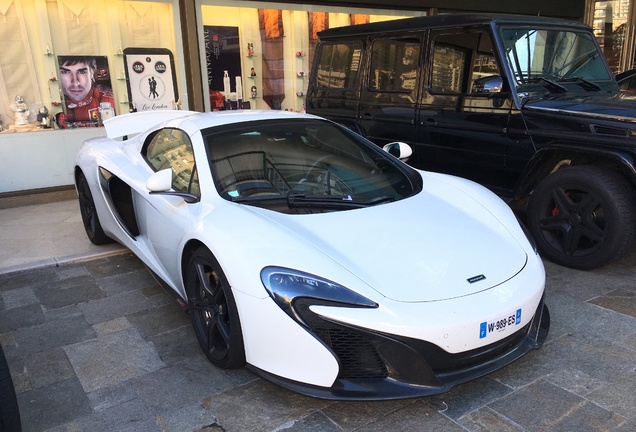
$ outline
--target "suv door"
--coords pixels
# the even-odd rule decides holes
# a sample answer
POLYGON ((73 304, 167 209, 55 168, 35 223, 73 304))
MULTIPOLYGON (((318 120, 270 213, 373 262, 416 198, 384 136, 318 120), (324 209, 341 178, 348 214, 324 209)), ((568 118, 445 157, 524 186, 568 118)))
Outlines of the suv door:
POLYGON ((379 38, 372 41, 370 48, 369 70, 361 90, 359 109, 359 122, 362 127, 363 133, 368 139, 381 146, 389 142, 400 141, 414 145, 417 138, 416 109, 421 77, 421 39, 417 37, 396 37, 392 38, 379 38))
POLYGON ((506 170, 506 157, 509 145, 508 125, 512 102, 506 83, 502 78, 502 69, 493 49, 493 42, 487 29, 445 29, 431 31, 428 56, 429 72, 427 85, 421 97, 418 115, 419 127, 418 141, 423 144, 417 149, 418 157, 416 163, 423 168, 453 174, 472 179, 500 193, 510 192, 514 186, 518 173, 513 174, 506 170))

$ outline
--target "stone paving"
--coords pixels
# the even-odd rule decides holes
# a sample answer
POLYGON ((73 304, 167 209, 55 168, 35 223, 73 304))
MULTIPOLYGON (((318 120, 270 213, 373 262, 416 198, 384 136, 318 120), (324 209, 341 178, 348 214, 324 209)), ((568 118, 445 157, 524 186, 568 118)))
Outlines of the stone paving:
POLYGON ((336 432, 347 431, 459 431, 554 431, 573 432, 601 431, 636 432, 636 253, 607 268, 590 272, 575 271, 547 263, 547 301, 551 311, 552 323, 550 335, 543 348, 488 376, 457 387, 445 394, 426 398, 378 402, 349 402, 321 400, 298 395, 257 378, 245 368, 225 372, 211 365, 199 349, 188 317, 156 283, 140 262, 128 253, 88 261, 0 275, 0 338, 12 372, 25 432, 126 431, 230 432, 235 431, 336 432))

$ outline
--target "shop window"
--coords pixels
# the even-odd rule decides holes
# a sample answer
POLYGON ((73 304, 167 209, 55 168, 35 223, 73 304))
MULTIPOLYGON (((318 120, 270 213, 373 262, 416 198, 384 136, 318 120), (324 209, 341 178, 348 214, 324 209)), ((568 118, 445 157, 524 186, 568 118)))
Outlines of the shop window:
POLYGON ((150 165, 157 171, 169 168, 173 170, 173 189, 183 192, 187 192, 200 196, 198 177, 191 143, 189 137, 182 131, 177 129, 165 128, 150 136, 142 152, 150 165))
POLYGON ((319 86, 323 87, 344 89, 353 87, 357 77, 360 65, 361 51, 361 45, 357 43, 351 44, 329 44, 322 47, 320 54, 320 62, 317 71, 316 81, 319 86))
POLYGON ((390 92, 402 92, 411 93, 416 87, 419 68, 419 61, 420 45, 419 40, 409 39, 386 39, 384 40, 376 40, 373 44, 371 60, 371 74, 369 80, 369 89, 373 91, 390 92))

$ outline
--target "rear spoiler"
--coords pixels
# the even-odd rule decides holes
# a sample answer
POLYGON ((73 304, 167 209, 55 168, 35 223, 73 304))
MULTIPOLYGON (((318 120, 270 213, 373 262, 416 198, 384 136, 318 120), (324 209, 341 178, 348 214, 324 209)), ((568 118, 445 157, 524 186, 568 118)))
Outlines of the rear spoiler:
POLYGON ((107 137, 111 139, 119 138, 140 133, 156 125, 174 119, 197 113, 193 111, 175 110, 156 110, 154 111, 144 111, 131 113, 120 115, 107 119, 103 122, 107 137))

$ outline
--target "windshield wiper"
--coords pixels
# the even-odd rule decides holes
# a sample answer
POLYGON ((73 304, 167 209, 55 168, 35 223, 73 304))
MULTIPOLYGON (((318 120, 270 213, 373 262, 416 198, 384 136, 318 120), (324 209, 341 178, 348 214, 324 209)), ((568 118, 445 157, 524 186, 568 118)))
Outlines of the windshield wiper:
POLYGON ((600 91, 602 89, 598 84, 577 76, 566 78, 565 78, 557 80, 560 82, 576 82, 580 83, 582 87, 588 90, 596 91, 600 91))
POLYGON ((544 83, 549 90, 553 90, 559 93, 566 93, 567 89, 563 86, 552 80, 548 79, 544 77, 539 76, 537 77, 532 77, 525 79, 525 83, 544 83))
POLYGON ((290 208, 308 207, 332 209, 355 208, 362 208, 396 200, 391 196, 382 196, 362 201, 354 199, 351 195, 320 195, 308 194, 291 191, 287 194, 287 203, 290 208))

